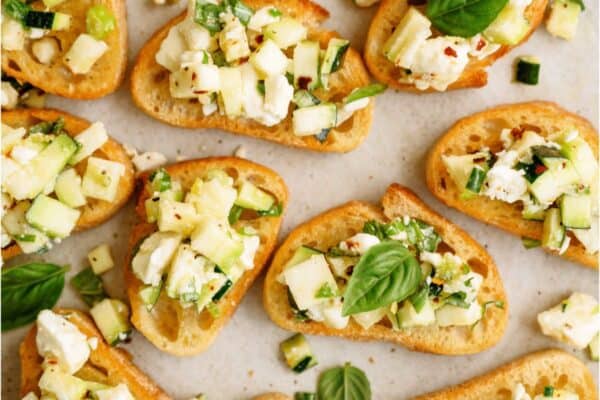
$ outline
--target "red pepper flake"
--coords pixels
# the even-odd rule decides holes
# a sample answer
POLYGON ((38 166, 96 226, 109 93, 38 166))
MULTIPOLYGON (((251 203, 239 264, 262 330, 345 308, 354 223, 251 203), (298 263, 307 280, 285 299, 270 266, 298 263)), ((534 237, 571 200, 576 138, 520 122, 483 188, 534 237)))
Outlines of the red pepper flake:
POLYGON ((511 131, 511 134, 514 139, 518 140, 522 138, 524 131, 525 130, 521 127, 517 128, 513 128, 511 131))
POLYGON ((308 86, 312 80, 312 78, 310 77, 299 77, 298 80, 298 85, 300 89, 302 89, 306 90, 308 87, 308 86))
POLYGON ((192 75, 192 80, 196 80, 197 76, 196 72, 193 72, 192 75))
POLYGON ((485 47, 486 43, 483 39, 480 39, 476 47, 476 50, 479 51, 485 47))
POLYGON ((264 37, 261 33, 261 35, 256 36, 256 41, 259 45, 260 44, 264 41, 264 37))
POLYGON ((548 169, 545 165, 540 164, 536 164, 534 171, 536 175, 540 175, 548 169))
POLYGON ((457 58, 457 54, 456 51, 451 47, 449 46, 445 48, 444 53, 445 55, 457 58))

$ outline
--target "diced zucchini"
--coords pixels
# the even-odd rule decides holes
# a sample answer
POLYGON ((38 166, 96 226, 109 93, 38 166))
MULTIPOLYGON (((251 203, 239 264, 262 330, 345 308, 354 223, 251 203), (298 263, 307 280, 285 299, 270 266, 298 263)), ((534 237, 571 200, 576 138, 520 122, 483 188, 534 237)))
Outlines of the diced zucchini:
POLYGON ((78 150, 73 157, 69 160, 69 164, 74 165, 91 155, 109 140, 105 127, 102 122, 95 122, 86 129, 73 138, 80 146, 78 150))
POLYGON ((223 274, 216 274, 215 277, 205 284, 203 285, 202 290, 200 297, 197 302, 197 311, 200 312, 207 308, 209 312, 214 311, 214 307, 215 303, 212 302, 213 297, 221 290, 228 280, 227 276, 223 274))
POLYGON ((161 199, 169 199, 175 201, 182 201, 184 196, 183 192, 181 189, 179 182, 173 182, 171 189, 161 192, 156 193, 145 201, 145 207, 147 222, 152 223, 156 222, 158 215, 158 209, 159 203, 161 199))
POLYGON ((298 333, 279 344, 287 364, 295 373, 300 373, 318 364, 317 361, 304 335, 298 333))
POLYGON ((36 28, 52 30, 66 30, 70 27, 71 17, 70 15, 58 12, 51 12, 30 10, 27 14, 24 21, 25 26, 32 28, 36 28))
POLYGON ((546 215, 543 226, 542 245, 547 248, 556 250, 560 249, 565 239, 565 229, 561 222, 560 212, 558 208, 551 208, 546 211, 546 215))
POLYGON ((581 193, 576 195, 568 194, 564 194, 560 199, 561 224, 567 228, 580 229, 588 229, 591 225, 592 213, 591 215, 592 204, 591 195, 588 193, 581 193))
POLYGON ((540 240, 524 237, 521 238, 521 239, 523 246, 527 249, 535 248, 541 246, 541 242, 540 240))
POLYGON ((348 96, 343 99, 344 104, 349 106, 351 102, 352 103, 378 95, 384 92, 387 88, 387 86, 379 83, 369 84, 369 85, 353 89, 348 96))
POLYGON ((93 249, 88 253, 87 257, 90 263, 92 269, 97 276, 113 268, 115 264, 114 263, 111 253, 110 248, 108 244, 102 244, 93 249))
POLYGON ((319 60, 320 48, 318 42, 310 41, 305 40, 299 43, 294 49, 293 63, 294 85, 298 88, 308 90, 312 90, 319 86, 319 60))
POLYGON ((312 256, 306 260, 286 269, 282 273, 281 278, 288 287, 299 310, 306 310, 327 300, 316 296, 324 285, 328 285, 332 289, 337 291, 337 284, 330 270, 324 255, 319 254, 312 256))
POLYGON ((88 33, 98 40, 102 40, 112 31, 116 28, 116 19, 110 10, 102 4, 97 4, 92 6, 87 10, 86 17, 86 29, 88 33))
POLYGON ((159 168, 152 173, 149 177, 149 179, 151 186, 152 192, 164 192, 172 188, 172 183, 171 178, 168 172, 163 168, 159 168))
POLYGON ((349 280, 354 266, 358 263, 360 257, 342 256, 326 256, 328 262, 334 275, 337 277, 349 280))
POLYGON ((165 286, 166 292, 169 297, 180 300, 184 306, 195 302, 199 299, 202 289, 202 285, 206 279, 205 274, 208 260, 198 254, 187 244, 181 244, 178 248, 170 267, 165 286))
POLYGON ((537 85, 539 80, 540 61, 537 57, 531 56, 524 56, 519 58, 516 67, 516 80, 519 82, 532 85, 537 85))
POLYGON ((432 35, 431 28, 431 22, 414 7, 409 7, 407 11, 389 39, 386 42, 383 48, 383 53, 386 58, 396 65, 409 69, 413 64, 416 53, 425 40, 432 35))
MULTIPOLYGON (((481 168, 481 172, 485 172, 483 168, 474 161, 480 159, 486 160, 489 154, 482 152, 478 152, 480 153, 461 155, 446 155, 442 156, 442 160, 450 176, 459 190, 461 191, 461 197, 464 199, 468 199, 472 197, 474 193, 479 193, 466 190, 470 179, 475 168, 481 168)), ((472 181, 474 189, 479 183, 478 181, 481 177, 479 171, 475 171, 476 175, 472 181)))
POLYGON ((427 326, 436 322, 436 315, 429 299, 426 299, 424 305, 418 313, 410 301, 404 301, 398 311, 397 316, 400 328, 406 328, 418 326, 427 326))
POLYGON ((226 22, 219 36, 219 40, 220 48, 224 51, 226 62, 231 63, 241 58, 249 57, 251 53, 249 46, 245 28, 239 19, 231 16, 226 16, 225 18, 226 22))
POLYGON ((108 344, 112 346, 124 341, 128 340, 131 334, 132 330, 129 320, 129 311, 127 305, 119 300, 111 299, 107 298, 99 302, 90 309, 90 313, 100 331, 108 344))
POLYGON ((293 101, 299 108, 308 107, 320 104, 320 100, 315 96, 306 90, 299 90, 294 93, 293 101))
POLYGON ((103 41, 95 39, 94 37, 88 34, 80 34, 69 49, 64 56, 64 62, 74 74, 87 74, 95 64, 109 48, 107 44, 103 41))
POLYGON ((264 27, 263 32, 265 38, 273 40, 279 48, 284 49, 295 45, 305 39, 306 39, 308 32, 307 28, 300 22, 295 19, 287 17, 283 17, 278 21, 270 24, 264 27))
POLYGON ((344 57, 350 46, 350 44, 348 40, 337 38, 332 38, 329 42, 320 69, 320 80, 323 87, 327 90, 328 86, 329 76, 341 68, 344 57))
POLYGON ((492 23, 484 30, 483 35, 492 42, 507 45, 516 45, 527 35, 530 25, 520 9, 512 3, 508 3, 492 23))
POLYGON ((188 236, 193 230, 198 220, 198 216, 195 208, 193 204, 174 201, 163 197, 159 202, 157 224, 160 231, 168 231, 177 232, 188 236))
POLYGON ((220 93, 223 101, 225 112, 228 117, 237 117, 242 115, 243 106, 242 78, 240 69, 233 67, 223 67, 219 69, 220 76, 221 88, 220 93))
POLYGON ((543 163, 546 167, 550 168, 554 166, 565 158, 557 148, 543 145, 533 146, 532 145, 531 150, 533 155, 543 163))
POLYGON ((205 256, 216 264, 227 274, 234 266, 243 252, 244 247, 242 241, 235 232, 232 231, 224 224, 215 218, 205 217, 197 226, 191 236, 191 248, 205 256))
POLYGON ((555 0, 551 3, 549 16, 546 21, 546 28, 551 35, 567 40, 572 40, 575 35, 578 23, 579 15, 582 11, 581 6, 577 1, 567 0, 555 0))
POLYGON ((87 162, 87 166, 82 185, 82 189, 85 196, 107 201, 112 202, 116 197, 119 187, 120 178, 125 173, 125 169, 124 165, 118 162, 106 160, 101 158, 89 157, 87 162))
POLYGON ((248 181, 243 181, 239 188, 238 195, 235 204, 244 208, 260 211, 269 210, 275 203, 274 197, 254 185, 248 181))
POLYGON ((69 399, 82 399, 89 391, 87 382, 70 374, 62 372, 57 368, 47 368, 41 376, 38 385, 41 390, 45 393, 49 393, 53 397, 45 396, 46 398, 69 399))
POLYGON ((222 220, 228 217, 230 211, 238 195, 237 191, 230 182, 231 178, 227 177, 226 181, 216 178, 210 179, 205 181, 201 179, 197 179, 192 188, 186 197, 186 202, 194 205, 196 212, 200 215, 213 217, 222 220))
POLYGON ((66 0, 43 0, 44 5, 49 8, 51 8, 60 4, 64 2, 66 0))
POLYGON ((522 215, 524 219, 532 220, 543 221, 545 216, 545 207, 539 203, 535 199, 531 199, 531 201, 525 203, 523 208, 522 215))
POLYGON ((475 165, 472 169, 466 184, 465 189, 476 194, 480 192, 482 186, 485 180, 486 174, 486 170, 479 165, 475 165))
POLYGON ((294 134, 301 136, 315 135, 320 133, 325 130, 335 127, 337 119, 337 109, 335 104, 329 103, 323 103, 315 106, 300 108, 293 111, 293 122, 294 134))
POLYGON ((589 344, 589 346, 590 358, 594 361, 598 361, 599 359, 599 352, 600 338, 600 334, 599 332, 589 344))
POLYGON ((386 315, 388 311, 388 307, 383 307, 371 311, 354 314, 353 313, 352 317, 364 330, 368 329, 383 319, 386 315))
POLYGON ((84 206, 87 202, 82 190, 81 185, 82 182, 81 178, 73 168, 70 168, 63 171, 57 178, 55 185, 54 190, 59 200, 63 203, 72 208, 76 208, 84 206))
POLYGON ((286 70, 290 61, 273 40, 265 40, 263 44, 254 52, 250 58, 250 62, 263 77, 283 74, 286 70))
POLYGON ((454 305, 446 304, 435 311, 436 324, 441 327, 454 326, 471 326, 481 319, 482 315, 482 306, 476 301, 472 302, 468 308, 459 307, 454 305))
POLYGON ((25 218, 30 225, 51 237, 64 238, 68 236, 75 227, 81 213, 79 210, 72 209, 59 201, 44 195, 38 195, 25 215, 25 218))
POLYGON ((570 160, 578 173, 582 182, 587 185, 591 184, 596 176, 598 168, 598 163, 591 148, 585 140, 580 137, 576 137, 569 140, 563 139, 559 141, 561 145, 561 153, 570 160))
POLYGON ((17 203, 14 207, 6 211, 2 217, 2 227, 17 243, 23 253, 28 254, 43 251, 49 247, 49 239, 45 234, 30 226, 25 219, 25 214, 30 207, 30 201, 22 201, 17 203))
POLYGON ((212 301, 215 303, 222 299, 225 294, 229 291, 233 284, 232 280, 228 279, 224 282, 224 283, 212 297, 212 301))
POLYGON ((140 298, 145 305, 147 310, 150 311, 153 309, 160 296, 160 294, 163 284, 161 280, 158 286, 145 286, 140 290, 138 294, 140 298))
MULTIPOLYGON (((551 167, 536 178, 533 183, 528 183, 529 189, 540 204, 551 204, 567 189, 578 182, 580 178, 572 163, 569 160, 557 158, 555 162, 551 162, 551 167)), ((550 163, 551 158, 546 158, 545 161, 550 163)))
POLYGON ((17 200, 29 199, 33 198, 43 191, 57 176, 64 167, 69 159, 77 151, 77 146, 74 140, 66 134, 60 134, 43 150, 33 159, 27 164, 17 171, 10 175, 4 185, 4 190, 17 200))
POLYGON ((294 253, 290 259, 285 265, 283 269, 284 270, 307 260, 312 256, 322 254, 322 252, 312 248, 305 246, 300 246, 294 253))
POLYGON ((28 131, 22 127, 14 128, 6 124, 2 123, 1 128, 2 126, 1 133, 2 137, 1 144, 2 154, 9 154, 13 147, 21 141, 28 131))

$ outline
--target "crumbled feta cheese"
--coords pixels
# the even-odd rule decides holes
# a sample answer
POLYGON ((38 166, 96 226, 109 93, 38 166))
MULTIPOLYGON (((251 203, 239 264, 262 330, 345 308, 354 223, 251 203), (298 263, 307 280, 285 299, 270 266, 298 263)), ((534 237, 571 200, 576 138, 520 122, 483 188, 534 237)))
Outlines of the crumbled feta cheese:
POLYGON ((38 396, 33 392, 30 392, 26 394, 21 400, 39 400, 38 396))
POLYGON ((503 148, 506 149, 510 148, 513 144, 514 140, 511 129, 506 128, 501 130, 500 138, 503 144, 503 148))
POLYGON ((8 82, 1 82, 0 102, 2 109, 13 109, 17 107, 19 99, 19 94, 17 90, 8 82))
POLYGON ((522 383, 517 383, 513 389, 512 392, 512 400, 531 400, 531 398, 527 393, 522 383))
POLYGON ((247 27, 251 30, 258 32, 262 32, 263 27, 272 23, 279 21, 280 17, 277 12, 278 11, 275 7, 271 6, 267 6, 259 9, 253 14, 248 23, 247 27))
POLYGON ((362 255, 371 247, 380 243, 380 240, 375 236, 370 234, 364 233, 358 233, 350 238, 340 242, 339 247, 341 250, 349 253, 362 255))
POLYGON ((136 276, 144 283, 149 285, 156 286, 160 283, 163 273, 173 257, 182 239, 181 235, 169 232, 156 232, 145 239, 132 261, 132 269, 136 276))
POLYGON ((3 50, 14 51, 18 51, 23 49, 25 44, 25 31, 22 24, 14 19, 9 17, 4 16, 2 23, 2 29, 1 42, 3 50))
POLYGON ((64 317, 49 310, 44 310, 37 316, 37 326, 36 345, 39 353, 42 357, 47 358, 56 359, 58 368, 67 373, 73 374, 79 370, 89 358, 90 350, 87 341, 87 337, 79 331, 77 327, 70 322, 64 317))
POLYGON ((134 398, 125 384, 120 384, 115 387, 104 389, 98 390, 94 392, 94 393, 98 400, 134 400, 134 398))
POLYGON ((281 121, 287 116, 290 103, 294 94, 294 89, 292 85, 290 85, 286 77, 282 75, 274 75, 266 78, 265 83, 265 92, 264 109, 281 121))
POLYGON ((493 165, 495 166, 488 171, 483 187, 484 186, 483 194, 493 199, 501 200, 509 203, 513 203, 522 199, 527 192, 527 183, 522 170, 515 170, 504 165, 493 165))
POLYGON ((18 145, 13 147, 10 154, 12 159, 18 163, 22 165, 26 164, 31 160, 36 157, 40 150, 27 146, 18 145))
POLYGON ((180 33, 178 26, 174 26, 169 31, 168 35, 162 42, 159 51, 156 53, 155 58, 156 62, 167 69, 171 72, 174 72, 178 70, 180 66, 180 56, 187 48, 186 42, 180 33))
POLYGON ((207 29, 190 19, 186 19, 185 21, 178 25, 179 31, 183 37, 187 45, 190 50, 210 50, 214 45, 216 38, 212 37, 210 33, 207 29))
POLYGON ((435 267, 440 266, 443 260, 442 254, 433 252, 422 251, 419 255, 421 263, 422 262, 426 262, 434 266, 435 267))
POLYGON ((155 169, 166 164, 167 160, 165 156, 161 153, 157 152, 144 152, 146 153, 139 154, 133 157, 132 161, 137 171, 141 172, 155 169))
POLYGON ((47 32, 46 30, 39 28, 30 28, 28 34, 29 38, 32 39, 40 39, 44 37, 47 32))
POLYGON ((597 299, 589 295, 576 292, 558 305, 538 315, 538 322, 543 333, 558 340, 572 345, 579 349, 583 349, 591 342, 594 337, 600 330, 600 312, 597 299))
POLYGON ((344 329, 347 325, 349 321, 349 316, 343 316, 342 313, 343 304, 342 304, 341 298, 338 297, 330 299, 321 305, 321 308, 325 324, 335 329, 344 329))
POLYGON ((218 106, 216 102, 211 102, 213 103, 204 104, 202 107, 202 111, 204 116, 208 116, 212 114, 216 111, 218 110, 218 106))
POLYGON ((58 54, 60 52, 58 43, 56 39, 52 37, 45 37, 32 43, 32 52, 39 62, 43 64, 50 64, 58 54))

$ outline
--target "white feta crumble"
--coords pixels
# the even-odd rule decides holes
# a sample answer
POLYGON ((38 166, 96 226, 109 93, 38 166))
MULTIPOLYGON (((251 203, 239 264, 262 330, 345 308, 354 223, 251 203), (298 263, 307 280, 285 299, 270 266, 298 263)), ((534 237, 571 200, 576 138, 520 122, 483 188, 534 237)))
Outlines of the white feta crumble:
POLYGON ((504 201, 508 203, 513 203, 522 199, 527 192, 527 183, 522 170, 515 170, 510 167, 503 165, 493 165, 495 166, 488 171, 483 187, 484 186, 483 194, 493 199, 504 201))
POLYGON ((0 103, 2 108, 7 109, 13 109, 17 107, 19 98, 19 95, 16 89, 8 82, 2 82, 1 84, 0 99, 0 103))
POLYGON ((522 383, 517 383, 514 387, 512 391, 512 400, 531 400, 531 398, 527 393, 522 383))
POLYGON ((365 233, 358 233, 350 238, 340 242, 339 247, 341 250, 349 253, 362 255, 371 247, 380 243, 380 239, 373 235, 365 233))

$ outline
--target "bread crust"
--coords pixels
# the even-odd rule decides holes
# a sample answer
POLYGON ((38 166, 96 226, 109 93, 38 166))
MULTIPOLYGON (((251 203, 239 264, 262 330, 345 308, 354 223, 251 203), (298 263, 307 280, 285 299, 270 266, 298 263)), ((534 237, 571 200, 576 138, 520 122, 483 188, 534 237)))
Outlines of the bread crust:
MULTIPOLYGON (((280 123, 270 128, 250 119, 238 118, 231 119, 218 113, 205 117, 199 104, 185 99, 173 99, 170 94, 167 70, 155 61, 155 56, 170 28, 182 21, 186 17, 184 12, 158 30, 144 46, 139 53, 131 74, 131 91, 134 102, 143 111, 152 117, 169 124, 187 128, 219 128, 232 133, 273 141, 281 144, 323 152, 347 152, 359 146, 369 133, 374 107, 374 98, 367 107, 358 111, 347 121, 338 127, 331 130, 326 141, 322 143, 312 136, 299 137, 293 134, 291 113, 280 123)), ((322 46, 326 45, 330 38, 339 36, 336 32, 326 31, 317 28, 329 15, 325 9, 308 0, 247 0, 247 4, 254 9, 273 4, 284 13, 300 20, 309 27, 309 38, 320 41, 322 46)), ((351 47, 346 54, 342 68, 330 76, 330 91, 322 92, 320 88, 315 93, 322 98, 340 100, 353 89, 369 84, 370 80, 366 69, 358 52, 351 47)))
POLYGON ((124 79, 127 60, 127 29, 126 2, 122 0, 94 0, 93 4, 102 4, 112 11, 117 22, 115 29, 108 34, 104 40, 109 47, 105 54, 97 61, 88 74, 82 75, 74 75, 62 61, 62 57, 80 34, 86 32, 86 14, 90 3, 81 1, 66 2, 53 7, 53 10, 66 13, 72 15, 71 24, 71 29, 64 31, 52 31, 49 35, 56 38, 60 44, 61 52, 50 64, 46 65, 39 63, 31 51, 27 49, 18 51, 2 51, 2 71, 21 81, 28 82, 48 93, 75 99, 96 99, 113 92, 118 88, 124 79))
MULTIPOLYGON (((135 180, 134 167, 121 144, 110 137, 104 145, 91 155, 120 163, 125 167, 125 171, 120 181, 116 197, 113 202, 90 198, 87 199, 87 204, 81 208, 81 215, 75 227, 75 232, 86 230, 94 227, 106 221, 124 206, 133 192, 135 180)), ((53 121, 62 116, 65 122, 65 131, 71 136, 75 136, 89 127, 91 122, 62 111, 51 109, 18 109, 2 112, 2 122, 13 127, 28 127, 43 121, 53 121)), ((15 243, 2 250, 2 259, 6 260, 21 254, 19 246, 15 243)), ((84 174, 87 163, 86 158, 74 166, 80 175, 84 174)))
MULTIPOLYGON (((449 175, 442 161, 442 155, 457 154, 466 154, 486 146, 493 150, 501 148, 500 133, 503 128, 512 128, 522 126, 539 130, 539 135, 546 136, 561 129, 572 128, 578 129, 580 135, 591 147, 597 160, 598 158, 598 134, 590 122, 577 115, 567 111, 554 103, 539 101, 511 104, 494 107, 461 119, 454 124, 437 142, 429 152, 426 163, 426 177, 427 185, 433 194, 445 204, 488 224, 493 225, 517 236, 541 240, 543 228, 543 222, 522 219, 520 207, 516 204, 511 204, 481 196, 465 201, 460 199, 460 192, 449 175)), ((576 240, 573 235, 571 244, 562 257, 592 268, 598 268, 598 256, 586 253, 583 245, 576 240)))
POLYGON ((393 342, 404 346, 412 350, 450 355, 469 354, 480 352, 496 344, 503 335, 507 321, 508 307, 506 296, 496 265, 489 254, 463 230, 429 208, 409 189, 398 184, 392 184, 383 196, 380 206, 358 201, 352 201, 317 216, 294 229, 275 253, 266 277, 263 293, 264 306, 271 319, 282 328, 303 333, 344 337, 353 340, 381 340, 393 342), (334 329, 315 321, 303 322, 296 320, 289 304, 286 287, 277 280, 285 264, 300 245, 305 245, 324 251, 356 233, 361 231, 365 222, 372 219, 386 221, 406 215, 420 219, 433 226, 450 248, 459 256, 468 262, 474 270, 485 277, 477 299, 483 303, 489 301, 504 301, 504 308, 488 307, 484 318, 474 327, 449 327, 443 328, 435 326, 419 327, 396 331, 389 326, 379 323, 365 330, 351 319, 347 327, 343 329, 334 329))
MULTIPOLYGON (((390 88, 417 93, 427 93, 438 92, 434 89, 420 90, 411 84, 401 83, 398 80, 400 69, 387 59, 383 54, 383 48, 387 40, 406 12, 409 6, 407 0, 382 0, 369 28, 364 51, 365 62, 372 75, 379 81, 387 84, 390 88)), ((481 87, 487 85, 487 73, 486 69, 498 59, 507 53, 513 48, 525 42, 541 22, 547 6, 548 0, 533 0, 526 10, 525 15, 530 22, 530 28, 526 36, 517 44, 512 46, 504 45, 494 53, 480 60, 472 58, 458 80, 449 85, 447 90, 481 87)))
MULTIPOLYGON (((144 203, 149 194, 145 190, 149 175, 145 174, 141 178, 141 192, 138 198, 136 209, 139 221, 130 234, 129 247, 125 270, 125 283, 132 310, 132 323, 142 334, 160 350, 179 356, 189 356, 199 353, 208 347, 233 314, 245 294, 264 267, 274 248, 283 216, 275 217, 260 217, 250 220, 240 220, 233 227, 252 226, 257 230, 261 239, 261 244, 255 256, 253 269, 246 271, 242 276, 219 302, 220 316, 214 320, 206 310, 199 315, 194 308, 182 308, 178 300, 168 298, 163 290, 157 303, 151 312, 147 311, 138 294, 143 284, 133 273, 131 263, 136 245, 143 239, 157 229, 155 224, 147 224, 144 203)), ((210 169, 223 169, 231 175, 246 179, 275 196, 286 208, 288 203, 288 191, 283 179, 272 170, 250 161, 232 157, 216 157, 186 161, 165 167, 172 179, 180 181, 185 191, 189 189, 197 177, 201 177, 210 169)))
MULTIPOLYGON (((86 364, 75 375, 79 378, 113 386, 122 383, 126 384, 135 398, 153 400, 170 400, 171 398, 132 362, 132 356, 123 349, 110 346, 106 342, 87 313, 72 309, 56 309, 55 312, 64 316, 89 338, 95 337, 99 341, 96 349, 91 351, 90 357, 86 364)), ((38 383, 43 372, 42 365, 43 358, 37 353, 36 338, 37 327, 34 323, 19 348, 19 352, 21 364, 21 384, 20 393, 21 397, 30 392, 40 395, 38 383)))
POLYGON ((580 400, 597 400, 598 396, 596 386, 591 373, 583 363, 572 355, 561 350, 550 349, 532 353, 515 360, 484 375, 474 378, 459 385, 417 397, 414 400, 504 400, 511 398, 511 392, 515 384, 522 383, 529 392, 542 393, 545 386, 550 385, 560 389, 572 391, 578 394, 580 400))

